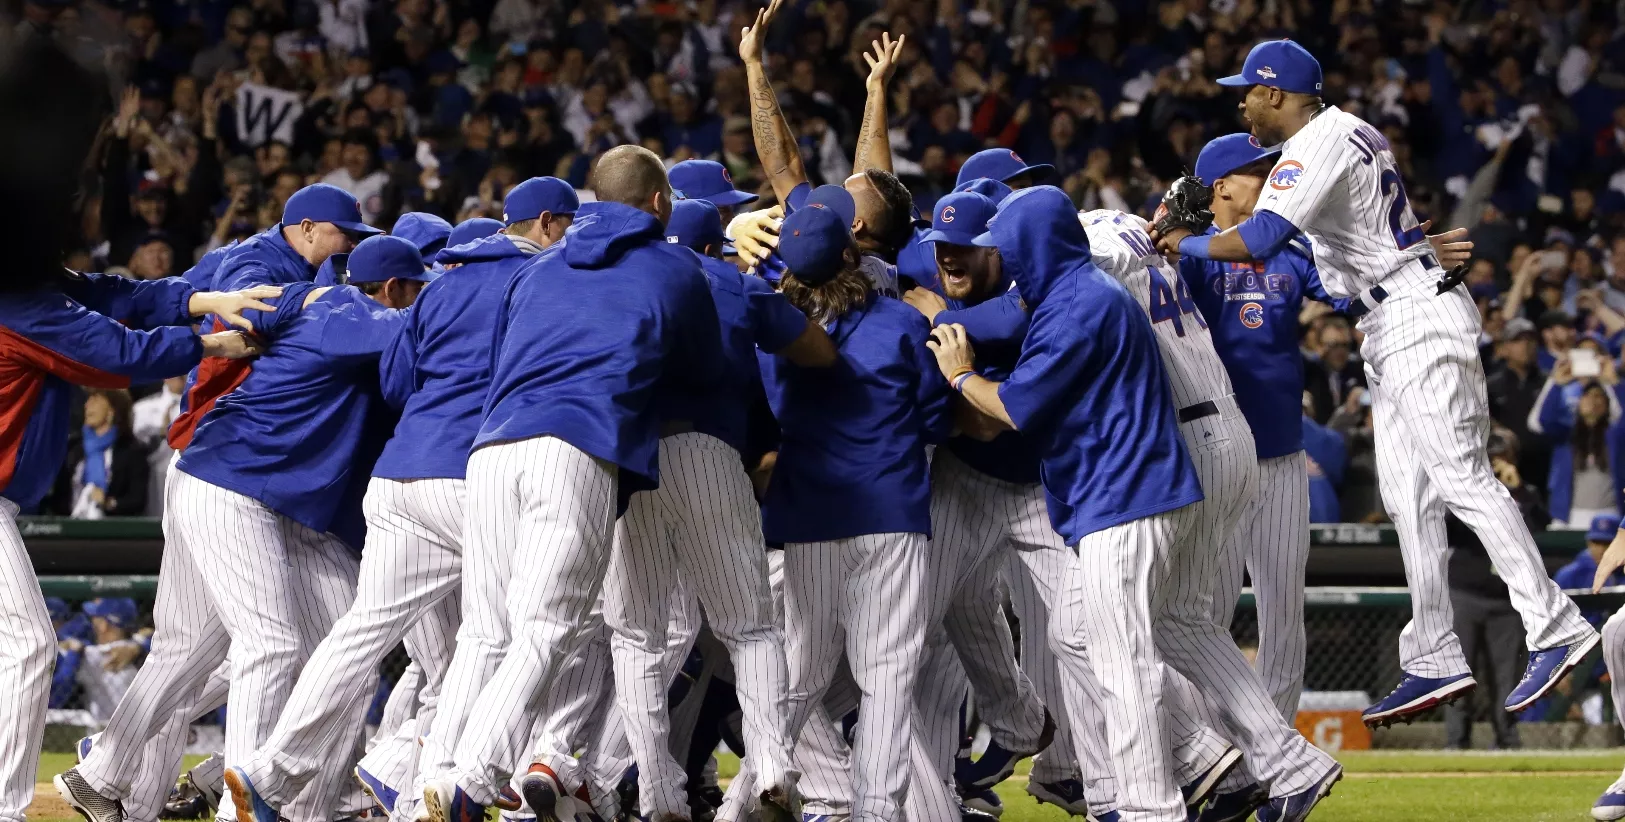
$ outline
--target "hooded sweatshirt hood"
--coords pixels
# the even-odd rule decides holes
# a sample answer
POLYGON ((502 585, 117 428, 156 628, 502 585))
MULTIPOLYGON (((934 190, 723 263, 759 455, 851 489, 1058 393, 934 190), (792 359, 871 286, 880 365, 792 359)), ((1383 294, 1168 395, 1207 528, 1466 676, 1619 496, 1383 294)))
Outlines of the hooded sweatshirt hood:
POLYGON ((999 249, 1005 273, 1013 279, 1024 302, 1030 307, 1035 307, 1048 297, 1060 281, 1078 268, 1091 263, 1090 247, 1087 234, 1069 197, 1061 190, 1052 186, 1039 186, 1018 191, 1003 201, 987 228, 993 244, 999 249))
POLYGON ((652 243, 665 243, 664 227, 657 218, 641 210, 619 203, 594 202, 582 205, 562 242, 565 262, 575 269, 600 269, 614 266, 629 250, 652 243))
POLYGON ((455 247, 444 250, 437 259, 437 263, 442 265, 471 263, 538 254, 543 250, 540 245, 526 238, 500 234, 495 234, 455 247))

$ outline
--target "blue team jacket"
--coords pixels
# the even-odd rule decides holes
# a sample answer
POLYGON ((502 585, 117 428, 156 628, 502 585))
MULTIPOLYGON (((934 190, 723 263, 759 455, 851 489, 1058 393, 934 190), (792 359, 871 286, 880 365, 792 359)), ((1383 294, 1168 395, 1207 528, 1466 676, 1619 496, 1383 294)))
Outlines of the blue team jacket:
POLYGON ((1038 449, 1051 523, 1069 544, 1105 528, 1183 507, 1203 499, 1199 481, 1181 434, 1156 339, 1144 311, 1122 285, 1092 264, 1087 236, 1068 197, 1056 187, 1042 186, 1021 191, 1004 200, 989 227, 1004 263, 1033 315, 1019 361, 999 392, 1010 418, 1038 449))
POLYGON ((369 477, 376 452, 364 459, 369 441, 380 446, 389 429, 370 416, 382 402, 377 375, 377 361, 405 323, 406 311, 387 309, 352 286, 334 286, 308 306, 300 307, 316 285, 304 282, 288 287, 276 301, 277 311, 245 313, 269 346, 239 388, 219 400, 204 418, 176 467, 193 477, 258 500, 276 512, 319 532, 332 532, 359 547, 356 534, 333 526, 360 498, 354 491, 355 477, 369 477))
POLYGON ((656 390, 714 391, 724 373, 718 318, 701 265, 692 250, 666 242, 663 224, 647 213, 616 203, 585 203, 564 238, 521 268, 511 279, 492 340, 492 385, 484 403, 483 422, 472 447, 551 435, 620 468, 619 489, 622 502, 634 491, 657 487, 660 425, 654 402, 656 390))
POLYGON ((1217 350, 1234 387, 1236 401, 1254 435, 1259 460, 1289 455, 1305 448, 1300 419, 1304 379, 1297 321, 1304 297, 1335 304, 1321 284, 1308 241, 1299 236, 1268 259, 1243 263, 1230 263, 1183 256, 1178 268, 1207 324, 1217 350))
POLYGON ((832 368, 802 368, 772 355, 759 355, 767 397, 782 431, 776 466, 762 504, 765 538, 770 542, 819 542, 880 533, 931 533, 926 445, 943 442, 951 428, 947 387, 925 342, 930 329, 922 314, 903 302, 871 292, 867 302, 838 318, 827 330, 840 353, 832 368))
MULTIPOLYGON (((1576 408, 1563 390, 1544 390, 1535 411, 1536 433, 1544 435, 1552 447, 1552 451, 1547 486, 1549 501, 1548 510, 1554 519, 1568 521, 1572 505, 1574 466, 1573 448, 1570 439, 1576 419, 1576 408)), ((1625 417, 1609 426, 1605 434, 1605 443, 1615 496, 1615 507, 1625 505, 1625 497, 1621 497, 1621 489, 1625 487, 1625 417)))
POLYGON ((373 470, 373 476, 401 480, 421 478, 465 478, 468 455, 480 426, 483 404, 491 382, 491 329, 497 325, 503 299, 513 275, 542 250, 535 243, 498 234, 444 252, 442 262, 459 264, 423 288, 394 344, 384 354, 379 365, 384 398, 401 412, 400 422, 373 470))
POLYGON ((66 455, 70 424, 70 384, 109 388, 125 388, 132 382, 156 381, 188 372, 201 358, 202 345, 189 326, 187 304, 195 290, 179 277, 141 283, 114 276, 68 273, 39 291, 0 295, 0 495, 32 513, 53 485, 66 455), (154 331, 141 331, 120 324, 120 320, 154 331))

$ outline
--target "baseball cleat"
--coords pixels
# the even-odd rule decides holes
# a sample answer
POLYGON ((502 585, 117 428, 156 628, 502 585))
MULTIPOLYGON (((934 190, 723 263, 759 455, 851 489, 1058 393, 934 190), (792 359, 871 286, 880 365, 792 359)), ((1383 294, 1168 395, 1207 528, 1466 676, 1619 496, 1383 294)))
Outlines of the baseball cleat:
POLYGON ((1029 781, 1025 791, 1041 804, 1051 804, 1074 816, 1087 816, 1089 812, 1082 781, 1077 778, 1069 778, 1053 782, 1039 782, 1029 781))
POLYGON ((530 766, 520 783, 520 792, 540 822, 559 822, 559 803, 568 795, 557 774, 547 765, 537 762, 530 766))
POLYGON ((796 822, 801 816, 801 803, 793 786, 785 783, 779 783, 761 792, 759 796, 759 815, 764 822, 796 822))
POLYGON ((968 792, 961 796, 962 803, 967 807, 990 815, 994 817, 1001 817, 1004 810, 1002 800, 995 791, 990 788, 968 792))
POLYGON ((1406 673, 1393 691, 1376 704, 1365 710, 1362 715, 1363 722, 1370 727, 1386 727, 1397 721, 1411 721, 1418 715, 1439 706, 1452 703, 1473 690, 1477 685, 1469 673, 1443 678, 1425 678, 1406 673))
POLYGON ((1211 800, 1198 817, 1198 822, 1243 822, 1256 810, 1268 802, 1268 792, 1255 783, 1233 792, 1218 793, 1212 796, 1211 800))
POLYGON ((1531 652, 1524 676, 1508 697, 1505 706, 1506 710, 1515 713, 1526 709, 1546 694, 1572 670, 1589 653, 1600 643, 1601 636, 1594 632, 1585 639, 1570 645, 1531 652))
POLYGON ((425 786, 423 799, 425 811, 430 822, 485 822, 487 808, 471 799, 453 780, 443 778, 429 781, 425 786))
POLYGON ((1197 807, 1207 800, 1214 790, 1225 777, 1238 766, 1242 758, 1241 750, 1233 745, 1228 747, 1217 761, 1192 782, 1181 787, 1185 803, 1189 807, 1197 807))
POLYGON ((1601 822, 1614 822, 1625 818, 1625 774, 1609 786, 1599 798, 1591 810, 1592 818, 1601 822))
POLYGON ((1270 819, 1279 822, 1302 822, 1307 819, 1316 806, 1329 795, 1335 785, 1343 776, 1343 766, 1334 763, 1332 769, 1318 782, 1309 788, 1286 797, 1273 798, 1257 812, 1261 822, 1266 822, 1266 808, 1270 819))
POLYGON ((53 783, 65 801, 88 822, 123 822, 124 814, 121 803, 117 800, 107 798, 96 791, 87 783, 75 767, 54 777, 53 783))
POLYGON ((375 804, 387 814, 392 813, 396 804, 399 795, 397 790, 389 786, 358 765, 353 771, 354 777, 361 787, 363 791, 375 804))
POLYGON ((254 787, 243 769, 237 766, 230 766, 225 770, 224 779, 226 787, 231 796, 235 811, 237 822, 278 822, 278 814, 263 798, 254 787))

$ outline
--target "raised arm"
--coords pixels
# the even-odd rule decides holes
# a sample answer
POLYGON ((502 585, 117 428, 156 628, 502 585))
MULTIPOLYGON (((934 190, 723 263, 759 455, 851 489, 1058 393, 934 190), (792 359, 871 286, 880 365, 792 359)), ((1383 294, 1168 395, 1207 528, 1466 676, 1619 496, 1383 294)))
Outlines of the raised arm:
POLYGON ((763 55, 767 30, 785 0, 773 0, 768 7, 759 11, 754 24, 742 31, 739 53, 745 65, 749 92, 753 137, 759 158, 778 199, 783 202, 797 185, 807 180, 799 148, 779 105, 776 95, 766 76, 763 55))
POLYGON ((883 33, 882 40, 872 42, 873 53, 864 52, 863 57, 870 70, 866 81, 867 99, 854 157, 853 174, 859 174, 870 168, 892 171, 892 155, 889 140, 888 119, 886 105, 888 83, 895 72, 897 58, 906 39, 906 34, 893 41, 888 33, 883 33))

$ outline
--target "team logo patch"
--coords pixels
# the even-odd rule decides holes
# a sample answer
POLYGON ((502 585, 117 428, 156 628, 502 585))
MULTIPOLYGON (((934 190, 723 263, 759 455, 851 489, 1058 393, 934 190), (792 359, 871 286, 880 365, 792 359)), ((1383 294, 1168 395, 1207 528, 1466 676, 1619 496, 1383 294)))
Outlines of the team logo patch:
POLYGON ((952 223, 955 218, 955 206, 946 206, 942 211, 940 219, 944 223, 952 223))
POLYGON ((1249 302, 1241 307, 1239 316, 1243 325, 1251 330, 1263 326, 1264 318, 1262 306, 1257 303, 1249 302))
POLYGON ((1288 160, 1280 163, 1273 169, 1269 177, 1269 184, 1272 189, 1279 190, 1288 190, 1295 187, 1304 171, 1303 165, 1296 161, 1288 160))
POLYGON ((722 176, 725 182, 728 182, 731 186, 732 182, 731 174, 726 166, 722 166, 722 176))
POLYGON ((1248 141, 1251 146, 1255 148, 1263 148, 1256 136, 1249 134, 1248 141))
POLYGON ((1009 153, 1012 160, 1018 163, 1024 164, 1024 161, 1020 158, 1018 154, 1012 150, 1009 153))
POLYGON ((1263 66, 1258 68, 1256 73, 1261 77, 1267 79, 1274 79, 1277 75, 1269 66, 1263 66))

